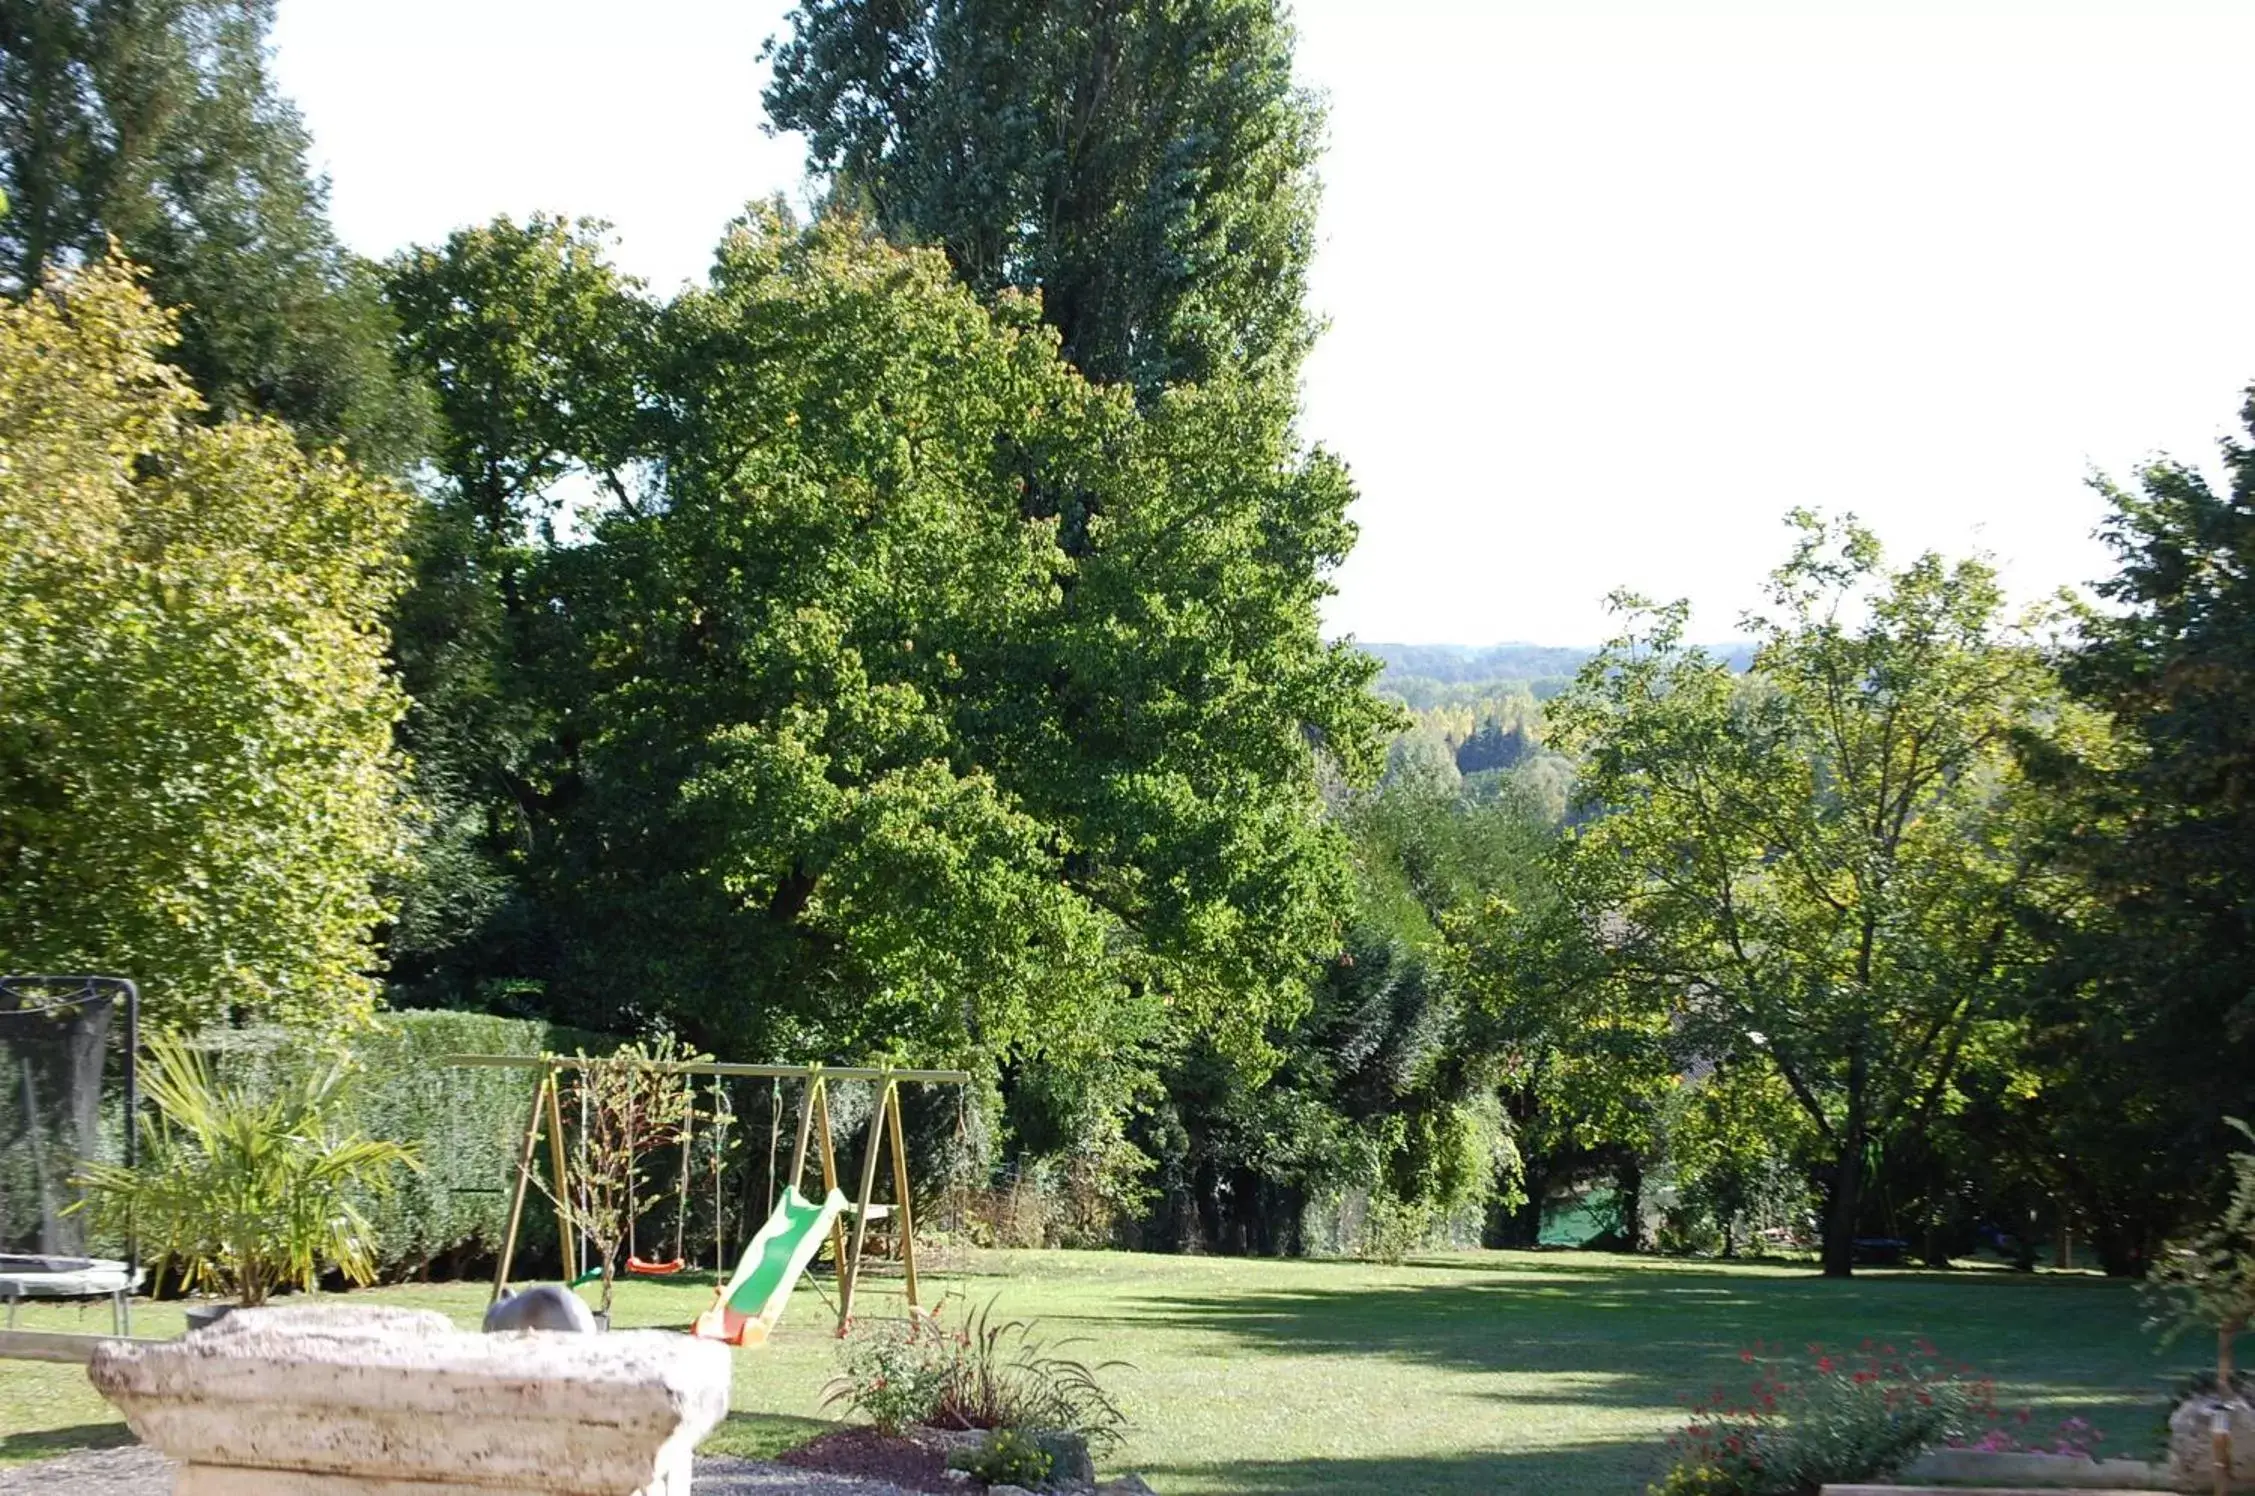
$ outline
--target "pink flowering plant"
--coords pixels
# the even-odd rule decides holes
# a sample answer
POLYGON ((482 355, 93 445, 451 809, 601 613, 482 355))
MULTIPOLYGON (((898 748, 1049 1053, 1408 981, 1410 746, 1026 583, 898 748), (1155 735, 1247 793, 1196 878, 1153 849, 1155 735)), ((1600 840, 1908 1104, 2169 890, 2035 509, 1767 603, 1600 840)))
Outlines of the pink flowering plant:
POLYGON ((2106 1440, 2104 1433, 2080 1417, 2070 1417, 2059 1423, 2049 1436, 2028 1440, 2021 1431, 2031 1422, 2032 1411, 2021 1407, 2010 1420, 1997 1422, 1977 1437, 1955 1437, 1950 1440, 1950 1447, 1990 1453, 2039 1453, 2061 1455, 2096 1461, 2099 1457, 2098 1446, 2106 1440))
POLYGON ((1930 1342, 1918 1340, 1907 1350, 1867 1340, 1852 1354, 1812 1342, 1799 1357, 1760 1343, 1739 1354, 1751 1377, 1742 1394, 1715 1387, 1671 1443, 1677 1459, 1666 1477, 1651 1488, 1652 1496, 1814 1496, 1826 1482, 1862 1481, 1890 1476, 1925 1449, 1979 1438, 2000 1422, 1992 1382, 1944 1359, 1930 1342))
POLYGON ((826 1389, 825 1404, 842 1404, 866 1417, 882 1433, 895 1436, 906 1428, 927 1421, 949 1378, 951 1346, 936 1324, 919 1316, 900 1320, 855 1319, 848 1327, 840 1349, 841 1371, 826 1389))

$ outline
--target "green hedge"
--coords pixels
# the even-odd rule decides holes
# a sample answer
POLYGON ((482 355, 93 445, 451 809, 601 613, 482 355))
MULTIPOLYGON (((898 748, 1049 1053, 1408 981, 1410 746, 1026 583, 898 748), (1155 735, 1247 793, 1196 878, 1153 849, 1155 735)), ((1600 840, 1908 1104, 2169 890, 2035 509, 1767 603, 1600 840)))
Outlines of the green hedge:
MULTIPOLYGON (((436 1260, 446 1269, 497 1252, 505 1233, 512 1176, 537 1079, 524 1070, 448 1068, 444 1060, 465 1053, 516 1054, 608 1052, 618 1040, 541 1022, 438 1010, 382 1013, 377 1031, 359 1037, 350 1046, 360 1068, 348 1124, 370 1136, 415 1144, 424 1163, 421 1173, 403 1174, 393 1196, 367 1203, 386 1275, 418 1275, 436 1260)), ((203 1036, 219 1071, 232 1077, 281 1075, 301 1061, 303 1049, 277 1030, 250 1029, 203 1036)), ((541 1195, 529 1199, 518 1251, 527 1262, 544 1262, 557 1254, 554 1221, 541 1195)))

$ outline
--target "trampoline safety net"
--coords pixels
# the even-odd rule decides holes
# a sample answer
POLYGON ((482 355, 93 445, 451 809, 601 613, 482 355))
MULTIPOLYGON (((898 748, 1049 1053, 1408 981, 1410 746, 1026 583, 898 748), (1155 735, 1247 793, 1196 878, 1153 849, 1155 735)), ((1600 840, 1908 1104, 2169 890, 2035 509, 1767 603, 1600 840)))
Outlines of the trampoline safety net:
POLYGON ((88 1248, 85 1217, 64 1212, 78 1196, 68 1181, 81 1162, 91 1158, 123 1159, 132 1147, 125 1119, 131 1104, 136 997, 131 983, 119 978, 0 976, 0 1253, 83 1255, 88 1248))

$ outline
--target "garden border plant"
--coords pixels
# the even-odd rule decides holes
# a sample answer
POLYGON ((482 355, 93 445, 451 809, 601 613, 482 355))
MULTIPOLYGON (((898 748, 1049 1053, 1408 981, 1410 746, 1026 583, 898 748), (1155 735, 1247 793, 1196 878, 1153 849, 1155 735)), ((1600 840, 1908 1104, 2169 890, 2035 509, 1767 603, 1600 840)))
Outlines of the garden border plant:
POLYGON ((1694 1409, 1692 1420, 1670 1441, 1677 1454, 1675 1466, 1650 1490, 1653 1496, 1813 1496, 1826 1482, 1870 1480, 1889 1477, 1926 1450, 1971 1439, 2001 1424, 1992 1381, 1944 1359, 1933 1343, 1920 1338, 1907 1354, 1890 1345, 1864 1340, 1855 1353, 1835 1352, 1820 1343, 1808 1344, 1805 1362, 1780 1354, 1782 1348, 1758 1344, 1739 1353, 1741 1361, 1755 1369, 1744 1400, 1735 1400, 1718 1387, 1694 1409))
POLYGON ((997 1318, 999 1295, 951 1325, 945 1311, 962 1296, 950 1294, 931 1310, 901 1319, 855 1320, 840 1347, 841 1372, 824 1387, 824 1406, 842 1406, 867 1418, 882 1433, 897 1436, 913 1425, 956 1430, 1016 1430, 1027 1434, 1062 1433, 1078 1436, 1097 1452, 1117 1446, 1127 1425, 1126 1415, 1099 1379, 1106 1372, 1133 1368, 1119 1359, 1090 1363, 1057 1352, 1085 1341, 1083 1336, 1051 1342, 1037 1336, 1038 1320, 997 1318))
POLYGON ((311 1291, 325 1266, 358 1286, 373 1282, 379 1267, 373 1230, 353 1196, 387 1194, 398 1168, 420 1169, 415 1147, 340 1131, 352 1067, 338 1055, 263 1093, 244 1081, 216 1077, 205 1056, 184 1039, 161 1035, 151 1040, 141 1085, 153 1109, 140 1117, 141 1153, 135 1166, 89 1161, 74 1178, 85 1194, 79 1203, 105 1232, 133 1233, 191 1289, 234 1293, 243 1307, 256 1307, 281 1288, 311 1291))

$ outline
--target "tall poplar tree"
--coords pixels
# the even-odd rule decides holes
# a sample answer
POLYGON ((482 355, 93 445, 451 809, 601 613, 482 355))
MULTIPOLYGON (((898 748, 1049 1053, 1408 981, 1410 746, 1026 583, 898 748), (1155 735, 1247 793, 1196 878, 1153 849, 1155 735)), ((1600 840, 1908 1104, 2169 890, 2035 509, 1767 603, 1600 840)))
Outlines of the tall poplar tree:
POLYGON ((775 128, 805 133, 811 167, 828 180, 838 203, 870 214, 896 240, 942 246, 959 275, 977 290, 1038 289, 1068 359, 1093 380, 1131 383, 1147 398, 1166 383, 1207 382, 1229 371, 1286 392, 1316 329, 1302 302, 1314 242, 1322 113, 1315 97, 1292 81, 1293 31, 1275 0, 807 0, 792 13, 790 35, 769 44, 775 75, 763 98, 775 128))

